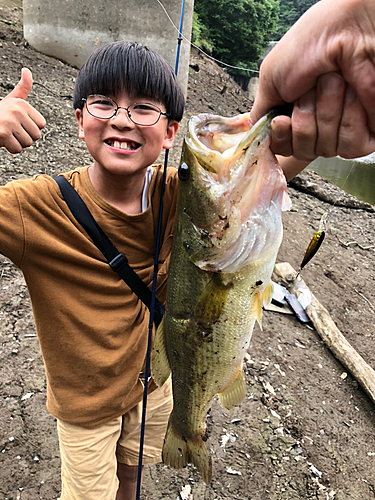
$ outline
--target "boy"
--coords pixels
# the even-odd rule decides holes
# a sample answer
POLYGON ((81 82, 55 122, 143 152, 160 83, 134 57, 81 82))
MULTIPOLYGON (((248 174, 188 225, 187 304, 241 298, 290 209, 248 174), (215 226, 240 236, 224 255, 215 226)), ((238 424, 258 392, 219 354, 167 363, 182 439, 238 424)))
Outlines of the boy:
MULTIPOLYGON (((71 213, 52 177, 41 175, 34 178, 11 182, 0 189, 0 252, 12 260, 23 272, 28 286, 47 377, 47 408, 57 418, 62 470, 62 500, 131 500, 135 498, 143 386, 141 375, 145 363, 149 314, 146 307, 105 261, 103 256, 71 213)), ((172 70, 161 57, 144 46, 127 42, 117 42, 101 48, 89 58, 78 74, 73 99, 80 139, 84 139, 94 164, 64 174, 83 199, 95 219, 118 249, 126 255, 131 266, 147 285, 151 285, 163 172, 160 166, 151 166, 162 150, 171 148, 184 108, 184 97, 172 70)), ((31 72, 23 68, 21 80, 14 90, 0 102, 0 145, 12 153, 17 153, 40 137, 40 131, 45 125, 44 118, 25 101, 32 85, 31 72)), ((144 464, 160 461, 163 438, 172 404, 170 383, 157 390, 151 380, 148 403, 144 453, 144 464)), ((161 302, 165 300, 167 268, 171 246, 177 182, 176 169, 167 172, 156 295, 161 302)))

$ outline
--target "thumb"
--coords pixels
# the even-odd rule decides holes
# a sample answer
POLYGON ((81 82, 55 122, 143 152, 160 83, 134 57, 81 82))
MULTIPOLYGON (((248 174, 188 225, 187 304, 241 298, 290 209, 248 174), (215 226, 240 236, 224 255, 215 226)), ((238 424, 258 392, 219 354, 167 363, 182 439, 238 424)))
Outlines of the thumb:
POLYGON ((269 111, 273 108, 277 106, 282 105, 286 103, 282 98, 275 87, 273 85, 269 85, 265 82, 260 79, 260 82, 258 91, 250 113, 250 119, 249 117, 250 126, 252 126, 269 111))
POLYGON ((26 100, 32 88, 33 82, 32 75, 31 71, 27 68, 22 68, 21 73, 21 78, 20 80, 13 90, 9 93, 7 97, 11 97, 26 100))

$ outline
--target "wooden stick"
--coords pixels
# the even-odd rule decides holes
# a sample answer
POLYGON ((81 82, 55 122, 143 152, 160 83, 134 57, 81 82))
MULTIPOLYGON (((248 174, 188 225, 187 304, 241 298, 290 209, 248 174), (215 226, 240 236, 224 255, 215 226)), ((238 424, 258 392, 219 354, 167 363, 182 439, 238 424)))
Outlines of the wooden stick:
POLYGON ((275 272, 284 282, 290 291, 301 301, 305 301, 304 308, 319 335, 334 355, 353 376, 359 383, 370 397, 375 404, 375 372, 354 349, 339 330, 330 316, 327 310, 310 291, 305 283, 300 277, 296 279, 297 273, 288 262, 276 264, 275 268, 275 272))

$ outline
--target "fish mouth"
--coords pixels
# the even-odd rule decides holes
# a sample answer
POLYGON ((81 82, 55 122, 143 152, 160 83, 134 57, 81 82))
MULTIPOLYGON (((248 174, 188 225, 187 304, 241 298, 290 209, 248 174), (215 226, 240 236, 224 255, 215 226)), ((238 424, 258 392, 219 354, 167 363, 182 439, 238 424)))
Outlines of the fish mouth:
POLYGON ((290 203, 287 195, 285 177, 274 155, 270 149, 270 124, 275 114, 270 113, 261 118, 250 130, 248 113, 229 118, 212 115, 200 115, 191 118, 185 143, 190 153, 186 155, 186 161, 190 161, 191 175, 199 200, 204 200, 198 214, 193 222, 197 231, 204 240, 202 248, 191 256, 192 260, 200 269, 229 272, 233 272, 243 266, 262 258, 279 242, 282 234, 281 211, 287 209, 290 203), (205 219, 200 213, 207 213, 205 219))
POLYGON ((234 154, 237 149, 242 150, 252 142, 261 129, 266 125, 266 121, 270 121, 270 117, 266 115, 262 118, 250 129, 249 121, 250 113, 246 113, 231 117, 225 117, 207 114, 201 114, 190 119, 187 137, 188 144, 194 149, 194 152, 206 154, 217 153, 229 158, 234 154))
POLYGON ((265 127, 267 121, 271 121, 271 117, 267 115, 261 119, 250 129, 249 122, 250 112, 232 117, 223 117, 215 115, 205 114, 194 116, 190 119, 188 133, 186 137, 186 142, 188 146, 201 162, 202 166, 209 164, 208 170, 212 170, 213 163, 221 164, 237 157, 245 152, 259 133, 261 129, 265 127), (211 159, 208 162, 204 160, 211 159))
POLYGON ((249 113, 241 115, 227 118, 213 115, 200 115, 191 121, 190 132, 195 143, 199 140, 200 144, 212 151, 223 153, 234 146, 240 143, 249 131, 249 113))

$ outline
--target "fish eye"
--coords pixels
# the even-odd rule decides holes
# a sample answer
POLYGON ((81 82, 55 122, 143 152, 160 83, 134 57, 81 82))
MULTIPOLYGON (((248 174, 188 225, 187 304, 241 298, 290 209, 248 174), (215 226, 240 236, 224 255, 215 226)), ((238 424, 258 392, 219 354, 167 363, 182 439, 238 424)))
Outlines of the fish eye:
POLYGON ((189 167, 184 161, 180 166, 178 172, 178 176, 181 181, 185 181, 189 179, 190 174, 189 167))

